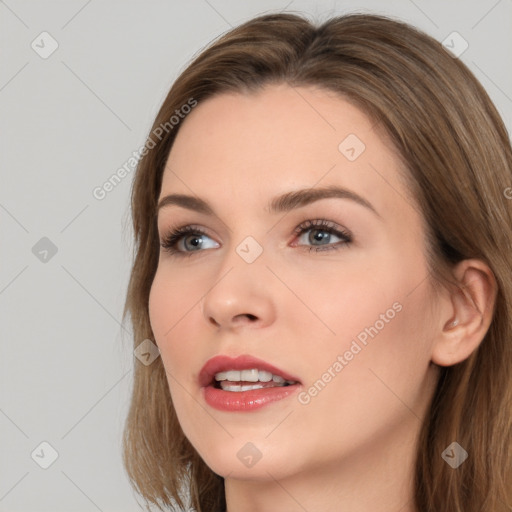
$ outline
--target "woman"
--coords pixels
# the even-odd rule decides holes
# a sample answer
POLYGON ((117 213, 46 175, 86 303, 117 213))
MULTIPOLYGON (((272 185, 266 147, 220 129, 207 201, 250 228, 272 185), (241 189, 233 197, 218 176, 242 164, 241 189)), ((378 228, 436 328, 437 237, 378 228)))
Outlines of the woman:
POLYGON ((132 401, 124 435, 124 460, 131 480, 148 504, 186 506, 187 499, 197 511, 337 511, 466 512, 511 510, 512 310, 512 209, 506 193, 512 183, 512 152, 506 129, 487 94, 465 65, 429 36, 401 22, 379 16, 355 14, 334 18, 317 27, 298 15, 280 14, 258 17, 230 31, 201 53, 176 80, 157 116, 133 183, 132 207, 136 252, 125 309, 133 322, 136 346, 145 338, 153 339, 162 355, 151 364, 137 364, 132 401))

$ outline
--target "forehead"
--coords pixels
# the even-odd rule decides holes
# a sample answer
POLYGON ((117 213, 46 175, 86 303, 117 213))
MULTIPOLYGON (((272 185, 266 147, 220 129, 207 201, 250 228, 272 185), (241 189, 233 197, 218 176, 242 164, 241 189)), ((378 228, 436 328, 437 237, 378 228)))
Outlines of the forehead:
POLYGON ((338 185, 350 188, 369 199, 377 208, 393 208, 408 195, 400 178, 399 160, 387 138, 374 127, 375 123, 350 102, 333 92, 311 87, 294 88, 283 84, 269 86, 256 93, 233 93, 217 95, 202 102, 183 121, 169 156, 164 173, 161 195, 172 192, 201 195, 215 201, 215 196, 229 197, 233 204, 238 199, 245 205, 256 204, 277 194, 304 187, 338 185))

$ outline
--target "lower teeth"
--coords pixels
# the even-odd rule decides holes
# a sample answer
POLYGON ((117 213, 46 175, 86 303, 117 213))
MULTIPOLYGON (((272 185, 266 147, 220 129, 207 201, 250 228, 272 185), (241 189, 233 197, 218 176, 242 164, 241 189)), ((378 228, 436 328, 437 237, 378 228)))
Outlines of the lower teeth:
POLYGON ((227 381, 220 381, 219 385, 221 389, 225 391, 240 392, 275 387, 282 387, 290 385, 288 382, 282 384, 278 384, 274 383, 274 385, 270 386, 266 386, 258 383, 250 384, 245 384, 243 385, 238 383, 227 381))

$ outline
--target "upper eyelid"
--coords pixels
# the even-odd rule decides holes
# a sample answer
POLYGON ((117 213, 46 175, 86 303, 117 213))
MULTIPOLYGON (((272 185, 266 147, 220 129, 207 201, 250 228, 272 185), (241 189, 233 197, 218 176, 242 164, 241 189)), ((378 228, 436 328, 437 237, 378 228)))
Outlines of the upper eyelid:
MULTIPOLYGON (((299 229, 311 229, 317 227, 322 227, 332 229, 337 229, 349 231, 347 228, 335 221, 320 217, 315 217, 307 218, 299 223, 293 228, 293 232, 299 229)), ((184 229, 196 229, 204 231, 211 231, 211 229, 206 227, 201 224, 192 222, 188 223, 178 223, 170 227, 164 227, 161 229, 157 224, 157 231, 159 235, 165 235, 172 232, 184 229)))
MULTIPOLYGON (((334 186, 331 186, 324 189, 315 190, 315 192, 320 192, 320 196, 303 204, 293 206, 289 208, 284 208, 287 210, 282 216, 267 232, 271 231, 276 224, 280 223, 282 219, 290 214, 303 216, 307 215, 311 218, 315 217, 315 213, 310 214, 306 213, 311 208, 315 209, 323 203, 332 201, 339 204, 345 204, 349 206, 363 206, 365 211, 373 213, 376 219, 383 223, 385 220, 379 212, 367 201, 356 194, 352 194, 351 191, 334 186), (328 194, 322 197, 322 190, 334 190, 334 194, 328 194), (335 192, 341 190, 341 197, 335 192)), ((203 211, 201 208, 197 209, 191 206, 187 200, 195 198, 180 194, 172 194, 160 200, 156 213, 156 220, 158 225, 162 217, 166 218, 165 211, 176 209, 187 214, 195 214, 209 222, 213 221, 222 225, 222 229, 231 234, 233 230, 208 206, 207 211, 203 211), (168 204, 166 200, 172 197, 182 198, 177 201, 171 200, 168 204)), ((305 189, 286 194, 282 197, 298 195, 297 197, 309 193, 312 189, 305 189)), ((332 213, 318 213, 317 217, 329 217, 332 213)), ((350 233, 351 231, 342 225, 335 223, 350 233)), ((280 213, 276 210, 275 215, 280 213)), ((280 206, 276 209, 280 210, 280 206)), ((264 210, 268 213, 268 209, 264 210)))
POLYGON ((171 224, 177 228, 193 225, 204 226, 199 222, 176 222, 165 220, 168 219, 173 219, 173 215, 168 212, 165 210, 173 210, 174 208, 179 212, 178 217, 188 217, 189 215, 193 215, 198 218, 207 223, 212 223, 219 224, 221 228, 230 233, 233 231, 220 217, 215 214, 211 214, 190 209, 184 208, 178 205, 171 205, 171 207, 165 207, 157 211, 155 218, 158 232, 160 233, 160 224, 162 224, 164 233, 172 229, 167 226, 171 224), (170 214, 167 218, 168 213, 170 214))
MULTIPOLYGON (((293 228, 292 233, 295 237, 299 236, 308 231, 318 229, 332 232, 335 236, 353 239, 353 235, 352 231, 337 222, 324 218, 314 218, 307 218, 298 224, 293 228)), ((166 231, 158 237, 164 240, 175 234, 177 240, 181 240, 187 236, 195 233, 211 238, 215 243, 219 243, 214 237, 208 233, 209 229, 197 223, 184 223, 173 227, 166 231)))
MULTIPOLYGON (((296 227, 308 221, 325 220, 348 231, 348 228, 345 228, 343 224, 327 218, 337 214, 333 211, 315 211, 307 213, 308 209, 323 201, 321 200, 315 202, 298 208, 284 215, 277 223, 273 223, 271 227, 267 232, 270 231, 285 218, 292 214, 302 217, 305 220, 296 222, 296 227)), ((203 229, 211 229, 209 228, 205 228, 201 222, 169 222, 165 220, 159 221, 166 216, 160 215, 156 220, 157 228, 158 232, 168 232, 173 229, 177 229, 191 225, 195 226, 199 226, 203 229), (172 228, 167 225, 172 223, 172 228), (160 230, 160 224, 164 225, 160 230)), ((223 230, 224 229, 231 234, 233 230, 228 225, 215 215, 214 214, 213 218, 206 214, 188 211, 188 213, 195 213, 200 217, 204 217, 204 221, 208 223, 214 220, 215 224, 217 219, 223 230)), ((181 210, 187 212, 186 210, 181 210)))

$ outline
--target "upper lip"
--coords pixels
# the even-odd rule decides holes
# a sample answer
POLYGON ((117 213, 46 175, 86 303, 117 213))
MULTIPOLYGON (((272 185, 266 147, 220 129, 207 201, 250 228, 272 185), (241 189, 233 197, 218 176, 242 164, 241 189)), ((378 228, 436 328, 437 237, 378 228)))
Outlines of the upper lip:
POLYGON ((298 378, 262 360, 249 355, 241 355, 235 358, 224 355, 218 355, 208 360, 202 368, 199 374, 199 383, 201 387, 205 387, 209 385, 213 382, 215 374, 219 372, 231 370, 257 369, 270 372, 274 375, 278 375, 289 381, 300 382, 298 378))

